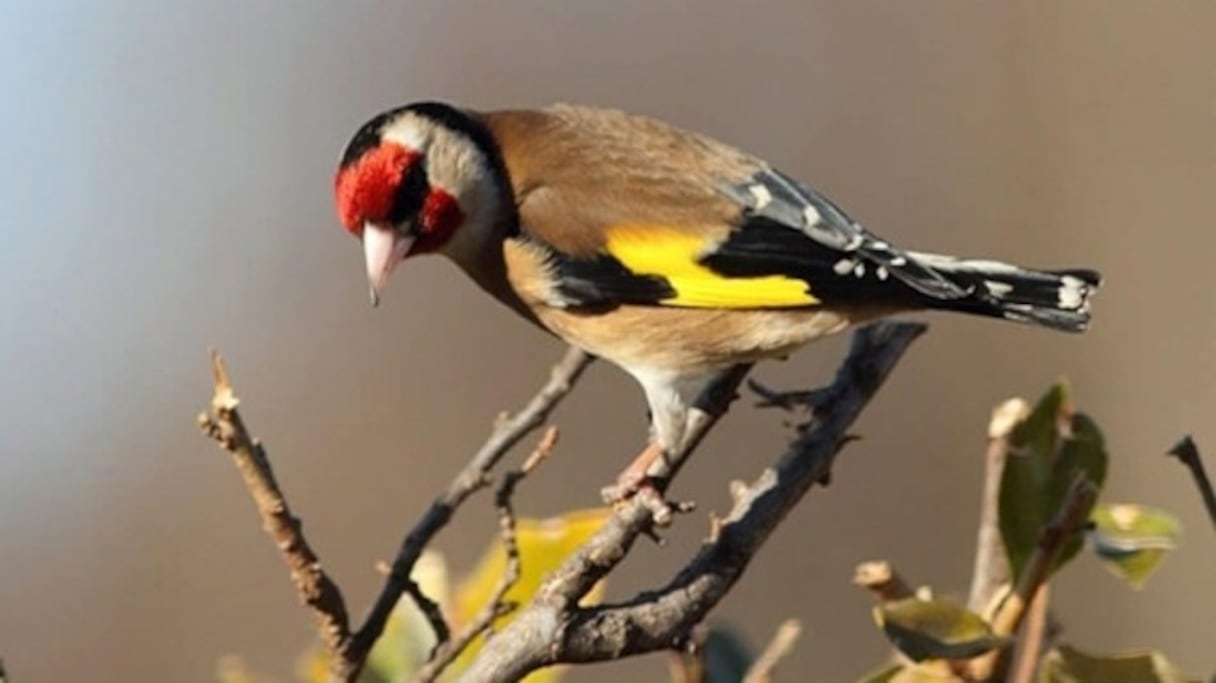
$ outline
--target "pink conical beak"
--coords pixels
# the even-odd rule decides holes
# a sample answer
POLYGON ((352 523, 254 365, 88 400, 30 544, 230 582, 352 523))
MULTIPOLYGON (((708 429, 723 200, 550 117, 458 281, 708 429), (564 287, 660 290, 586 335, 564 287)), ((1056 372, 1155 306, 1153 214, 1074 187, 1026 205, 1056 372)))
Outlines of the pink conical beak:
POLYGON ((407 256, 415 239, 390 226, 368 222, 364 227, 362 238, 365 252, 371 302, 373 306, 377 306, 382 292, 395 267, 407 256))

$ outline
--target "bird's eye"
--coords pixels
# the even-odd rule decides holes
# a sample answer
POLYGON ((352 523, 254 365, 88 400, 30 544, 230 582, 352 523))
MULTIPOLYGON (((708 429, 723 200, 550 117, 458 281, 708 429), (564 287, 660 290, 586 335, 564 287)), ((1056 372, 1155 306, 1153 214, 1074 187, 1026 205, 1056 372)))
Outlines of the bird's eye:
POLYGON ((407 162, 408 164, 393 194, 392 202, 386 218, 391 224, 399 226, 408 222, 412 222, 422 207, 429 190, 429 182, 422 156, 415 156, 407 162))

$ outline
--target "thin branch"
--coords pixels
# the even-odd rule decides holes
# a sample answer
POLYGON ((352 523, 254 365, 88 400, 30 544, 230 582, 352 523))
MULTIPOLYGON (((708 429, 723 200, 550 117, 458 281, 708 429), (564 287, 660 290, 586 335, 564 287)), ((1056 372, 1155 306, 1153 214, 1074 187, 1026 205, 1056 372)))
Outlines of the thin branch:
MULTIPOLYGON (((1016 634, 1036 594, 1048 578, 1061 551, 1086 525, 1097 494, 1097 487, 1082 473, 1076 474, 1054 519, 1042 529, 1036 546, 1009 596, 1002 602, 991 621, 992 632, 998 636, 1012 636, 1016 634)), ((1009 648, 1001 648, 973 660, 970 667, 971 677, 976 680, 1005 680, 1004 673, 1008 660, 1009 648)))
MULTIPOLYGON (((635 500, 623 505, 596 535, 568 559, 544 584, 533 601, 498 635, 489 641, 461 681, 512 681, 541 666, 612 659, 669 648, 688 636, 689 632, 725 596, 775 528, 814 484, 825 479, 850 427, 913 340, 927 328, 920 324, 881 322, 855 332, 852 349, 827 393, 814 425, 801 433, 778 461, 742 492, 716 538, 706 542, 692 560, 664 588, 639 595, 624 604, 580 608, 577 602, 603 575, 618 563, 649 524, 649 511, 635 500)), ((721 412, 708 412, 706 432, 721 412)), ((724 412, 729 401, 711 407, 724 412)), ((688 447, 693 447, 700 438, 691 438, 688 447)), ((733 395, 738 381, 726 393, 733 395)))
POLYGON ((1030 607, 1019 655, 1012 674, 1008 679, 1013 683, 1033 683, 1036 679, 1037 670, 1046 649, 1050 627, 1049 621, 1050 584, 1046 583, 1040 587, 1030 607))
POLYGON ((533 451, 520 468, 506 473, 495 494, 495 506, 498 512, 500 536, 506 556, 506 566, 488 601, 463 630, 454 638, 439 645, 428 662, 416 672, 412 680, 421 683, 430 683, 438 678, 474 640, 489 630, 498 619, 514 610, 517 606, 504 602, 505 595, 517 582, 521 574, 521 561, 516 533, 516 519, 512 502, 517 485, 550 456, 558 440, 558 429, 550 425, 533 451))
POLYGON ((321 568, 318 558, 308 544, 273 475, 262 445, 250 436, 236 409, 238 403, 218 354, 212 353, 215 390, 210 413, 199 416, 199 423, 204 432, 231 453, 262 516, 263 524, 282 552, 302 600, 312 611, 331 662, 330 682, 354 681, 362 670, 370 650, 382 632, 393 609, 404 593, 411 595, 434 629, 439 646, 449 639, 448 627, 437 603, 427 597, 410 575, 424 548, 450 520, 457 508, 476 492, 488 484, 488 471, 526 435, 541 426, 593 360, 592 356, 572 347, 553 368, 548 381, 519 413, 499 421, 494 432, 407 535, 388 571, 384 586, 358 630, 352 633, 347 609, 337 586, 321 568))
POLYGON ((648 474, 654 486, 644 488, 634 495, 632 502, 643 507, 649 515, 649 525, 641 531, 659 542, 655 527, 665 527, 671 524, 676 513, 688 513, 695 509, 695 503, 683 501, 671 502, 665 499, 663 494, 703 440, 737 397, 737 389, 752 369, 753 363, 735 365, 717 379, 698 397, 689 413, 680 449, 673 455, 667 455, 659 460, 648 474))
MULTIPOLYGON (((383 631, 389 616, 403 592, 409 590, 416 600, 421 593, 410 576, 413 566, 433 537, 449 522, 457 508, 471 495, 486 485, 488 471, 525 436, 543 424, 551 412, 570 391, 594 357, 572 346, 553 368, 548 381, 523 409, 513 416, 501 421, 491 436, 410 531, 402 541, 383 588, 353 638, 352 657, 359 663, 358 672, 375 642, 383 631)), ((446 640, 446 626, 442 620, 431 619, 439 644, 446 640)))
MULTIPOLYGON (((623 559, 638 537, 651 529, 653 521, 653 509, 643 497, 636 496, 623 504, 594 537, 577 550, 560 565, 542 585, 534 602, 564 605, 575 605, 609 572, 623 559)), ((685 434, 682 451, 670 459, 669 477, 655 481, 655 486, 663 492, 671 481, 670 474, 678 470, 726 412, 737 395, 736 391, 750 367, 741 365, 727 373, 704 392, 698 401, 685 434)))
POLYGON ((1210 479, 1207 474, 1198 449, 1192 438, 1188 435, 1183 437, 1177 444, 1168 451, 1168 455, 1174 456, 1189 469, 1203 500, 1210 519, 1214 527, 1216 527, 1216 492, 1210 479))
POLYGON ((310 610, 323 642, 336 661, 349 652, 351 640, 347 610, 338 586, 322 568, 319 559, 304 536, 299 519, 294 516, 278 485, 262 444, 250 435, 238 409, 239 402, 233 390, 221 356, 214 349, 211 353, 214 387, 210 411, 199 415, 198 422, 203 432, 230 453, 256 505, 264 528, 274 541, 286 563, 300 599, 310 610))
POLYGON ((749 668, 741 683, 771 683, 775 669, 779 662, 789 654, 801 633, 801 623, 795 619, 788 619, 779 626, 777 632, 761 654, 749 668))
POLYGON ((1004 584, 1009 581, 1009 568, 999 529, 999 491, 1009 447, 1008 440, 1015 426, 1029 415, 1030 407, 1023 399, 1016 398, 1005 401, 993 410, 988 429, 988 443, 985 456, 985 470, 979 528, 977 536, 976 554, 968 603, 969 608, 976 613, 983 613, 1004 584))
MULTIPOLYGON (((887 560, 866 562, 858 565, 854 571, 853 584, 868 591, 878 603, 884 604, 918 596, 917 592, 907 581, 887 560)), ((898 650, 893 650, 890 660, 906 665, 912 661, 898 650)))
POLYGON ((876 600, 880 602, 890 602, 913 597, 916 593, 903 577, 886 561, 873 561, 860 564, 856 569, 853 580, 854 585, 865 589, 872 593, 876 600))

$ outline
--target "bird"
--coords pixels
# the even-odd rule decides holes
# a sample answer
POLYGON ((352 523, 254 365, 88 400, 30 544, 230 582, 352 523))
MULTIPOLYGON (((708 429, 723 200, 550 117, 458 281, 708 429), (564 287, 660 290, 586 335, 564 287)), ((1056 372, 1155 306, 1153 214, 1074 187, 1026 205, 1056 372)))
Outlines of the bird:
POLYGON ((919 310, 952 311, 1079 333, 1089 326, 1091 297, 1102 282, 1091 268, 1039 270, 997 261, 904 250, 865 228, 823 194, 739 148, 655 119, 614 109, 558 104, 542 108, 481 111, 436 101, 418 101, 380 113, 359 127, 341 154, 333 183, 338 217, 347 232, 362 241, 372 304, 379 304, 390 277, 401 262, 427 253, 448 257, 491 297, 543 330, 621 368, 637 381, 645 395, 651 426, 647 446, 606 493, 616 503, 649 488, 650 476, 680 448, 697 396, 734 367, 789 354, 809 342, 884 316, 919 310))

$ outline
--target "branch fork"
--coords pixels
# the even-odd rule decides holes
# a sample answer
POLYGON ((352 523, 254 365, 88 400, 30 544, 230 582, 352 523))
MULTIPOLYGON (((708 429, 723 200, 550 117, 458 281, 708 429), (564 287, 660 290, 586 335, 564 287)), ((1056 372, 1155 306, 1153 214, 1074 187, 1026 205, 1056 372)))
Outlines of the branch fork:
MULTIPOLYGON (((787 405, 804 394, 815 410, 787 450, 753 481, 731 483, 732 510, 713 524, 711 536, 677 574, 663 586, 617 604, 582 607, 578 602, 626 556, 639 536, 653 531, 653 511, 640 496, 623 502, 595 536, 565 560, 503 630, 490 638, 461 681, 513 681, 544 665, 606 660, 672 648, 691 641, 695 628, 732 587, 775 528, 813 485, 826 482, 836 455, 852 438, 847 431, 910 345, 927 328, 921 324, 879 322, 856 331, 850 352, 829 388, 808 392, 765 395, 771 401, 787 405)), ((552 452, 558 433, 551 427, 521 467, 504 475, 495 493, 501 538, 508 555, 507 570, 488 605, 454 638, 437 604, 425 595, 409 575, 424 549, 470 496, 489 485, 492 468, 524 437, 542 425, 589 365, 592 357, 572 348, 553 369, 548 381, 519 414, 499 418, 493 433, 402 540, 381 590, 358 629, 352 629, 343 597, 311 548, 275 480, 262 445, 250 435, 239 413, 239 404, 219 355, 213 354, 214 393, 210 412, 200 417, 201 429, 234 457, 266 527, 283 556, 302 601, 309 607, 331 659, 329 681, 355 681, 402 594, 409 594, 426 615, 438 638, 430 661, 417 675, 417 681, 432 681, 463 649, 514 607, 502 601, 520 572, 511 499, 517 484, 552 452)), ((660 495, 728 408, 751 366, 740 364, 704 393, 692 414, 682 448, 656 485, 660 495)), ((751 680, 764 682, 797 635, 796 624, 781 628, 751 680)))

